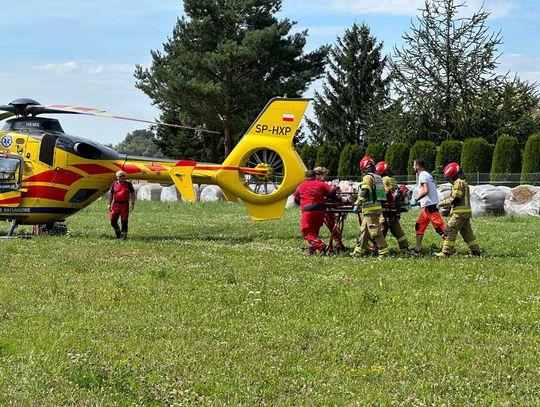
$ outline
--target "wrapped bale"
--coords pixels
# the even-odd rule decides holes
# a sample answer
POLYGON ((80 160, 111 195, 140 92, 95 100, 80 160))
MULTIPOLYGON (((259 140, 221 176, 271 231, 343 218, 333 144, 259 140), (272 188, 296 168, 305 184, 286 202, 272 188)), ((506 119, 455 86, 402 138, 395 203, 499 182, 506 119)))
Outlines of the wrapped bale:
POLYGON ((299 206, 295 204, 294 197, 295 196, 291 195, 287 198, 286 207, 286 209, 289 209, 294 208, 299 206))
POLYGON ((172 202, 179 201, 181 197, 180 193, 175 185, 170 185, 172 186, 163 187, 161 191, 160 200, 163 202, 172 202))
POLYGON ((473 216, 484 215, 502 215, 505 213, 504 202, 507 194, 510 188, 502 186, 498 187, 488 184, 483 185, 470 186, 471 198, 471 205, 473 216))
MULTIPOLYGON (((444 200, 450 197, 452 188, 452 184, 450 183, 445 183, 438 186, 437 191, 438 196, 439 200, 440 201, 444 200)), ((449 216, 451 209, 450 207, 444 207, 440 209, 441 216, 449 216)))
POLYGON ((163 188, 160 184, 146 184, 141 186, 137 193, 137 199, 143 201, 159 201, 161 196, 161 192, 163 188))
POLYGON ((507 214, 520 216, 527 215, 540 216, 540 188, 529 185, 522 185, 511 189, 509 193, 508 193, 504 202, 504 208, 507 214))
POLYGON ((200 200, 203 202, 212 202, 223 201, 224 199, 223 195, 220 188, 218 186, 214 185, 207 185, 201 192, 200 196, 200 200))

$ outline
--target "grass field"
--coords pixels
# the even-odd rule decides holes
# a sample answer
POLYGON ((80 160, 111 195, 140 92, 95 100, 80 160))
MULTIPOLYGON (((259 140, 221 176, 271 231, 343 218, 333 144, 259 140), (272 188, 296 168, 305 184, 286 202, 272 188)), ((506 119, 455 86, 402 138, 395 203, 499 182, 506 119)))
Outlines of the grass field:
MULTIPOLYGON (((395 240, 389 239, 393 252, 389 258, 307 257, 300 249, 304 244, 299 233, 299 210, 289 210, 280 221, 252 223, 241 204, 174 204, 139 202, 131 220, 130 240, 113 240, 104 202, 99 202, 67 220, 71 236, 0 240, 0 405, 183 405, 388 406, 461 406, 465 405, 540 406, 540 218, 487 217, 472 220, 485 256, 471 259, 462 241, 458 241, 458 254, 448 260, 437 260, 430 254, 441 244, 432 228, 426 236, 424 256, 415 258, 397 254, 395 240)), ((351 246, 358 227, 348 219, 345 242, 351 246)), ((404 226, 412 241, 415 211, 404 218, 404 226)), ((6 234, 9 224, 2 222, 0 232, 6 234)))

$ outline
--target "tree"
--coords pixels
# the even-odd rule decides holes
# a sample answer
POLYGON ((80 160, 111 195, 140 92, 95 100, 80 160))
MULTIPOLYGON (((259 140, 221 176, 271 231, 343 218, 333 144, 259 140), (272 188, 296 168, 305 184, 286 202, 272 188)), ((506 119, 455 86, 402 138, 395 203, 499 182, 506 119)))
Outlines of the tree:
POLYGON ((464 173, 472 174, 473 173, 483 173, 481 174, 489 173, 491 167, 493 154, 493 147, 483 138, 468 138, 463 143, 461 151, 460 167, 464 173))
POLYGON ((382 143, 370 143, 367 147, 366 152, 365 154, 373 159, 374 162, 377 163, 381 161, 384 161, 386 152, 386 146, 382 143))
POLYGON ((532 182, 537 181, 540 170, 540 134, 535 134, 530 136, 525 146, 523 157, 523 163, 521 181, 524 182, 532 182))
POLYGON ((510 176, 507 174, 513 174, 520 173, 522 164, 520 147, 517 138, 511 136, 503 135, 497 141, 493 155, 491 171, 491 181, 506 181, 510 180, 510 176))
POLYGON ((387 150, 385 156, 385 160, 396 175, 406 175, 408 172, 408 163, 410 148, 406 143, 401 143, 397 142, 390 145, 387 150))
POLYGON ((361 174, 359 163, 364 155, 364 153, 358 145, 354 144, 347 144, 343 149, 340 155, 337 174, 339 179, 343 179, 355 177, 359 177, 361 174))
POLYGON ((154 136, 154 133, 148 130, 135 130, 134 132, 128 133, 124 140, 117 145, 113 147, 118 153, 140 156, 161 158, 163 155, 158 147, 157 142, 154 136))
POLYGON ((437 148, 434 142, 428 141, 424 141, 418 140, 411 148, 409 154, 408 169, 409 175, 414 175, 413 166, 414 160, 419 159, 423 160, 425 165, 425 169, 429 172, 433 171, 435 167, 436 154, 437 148))
MULTIPOLYGON (((163 52, 152 51, 152 64, 150 68, 135 67, 136 86, 147 94, 161 111, 161 117, 174 118, 173 122, 189 125, 196 125, 222 132, 224 138, 213 136, 195 138, 196 143, 209 144, 206 154, 214 150, 214 146, 222 140, 224 149, 218 152, 221 157, 229 153, 238 139, 268 101, 276 95, 301 96, 311 82, 322 75, 328 47, 321 47, 309 53, 303 53, 308 31, 288 35, 295 22, 286 19, 280 21, 274 16, 281 10, 281 0, 236 0, 226 1, 204 0, 184 0, 184 11, 186 16, 178 20, 171 37, 164 44, 163 52)), ((174 138, 180 133, 176 130, 158 129, 158 138, 164 141, 174 138)))
POLYGON ((453 140, 446 140, 441 144, 437 150, 436 160, 435 167, 435 173, 442 174, 445 166, 450 163, 455 162, 459 163, 461 158, 462 141, 453 140))
POLYGON ((317 157, 315 162, 315 166, 320 166, 328 168, 329 175, 333 176, 337 175, 340 155, 337 147, 330 144, 323 144, 317 151, 317 157))
POLYGON ((375 37, 371 35, 369 26, 354 24, 351 28, 346 30, 343 38, 337 38, 337 44, 330 50, 330 70, 326 75, 325 82, 321 93, 315 91, 314 102, 314 112, 316 120, 307 120, 308 126, 318 143, 330 143, 335 145, 342 150, 346 144, 356 144, 363 145, 367 133, 374 121, 374 117, 388 104, 388 95, 389 77, 383 78, 383 72, 387 64, 387 58, 382 56, 383 43, 378 43, 375 37))
POLYGON ((314 147, 308 144, 306 144, 301 148, 300 152, 300 156, 305 165, 308 169, 313 169, 315 166, 315 162, 317 158, 317 148, 314 147))
POLYGON ((397 95, 403 99, 404 106, 414 121, 413 127, 416 131, 413 139, 428 139, 438 143, 446 139, 461 139, 482 134, 482 129, 477 122, 481 118, 484 111, 478 101, 481 95, 503 82, 504 78, 496 75, 494 71, 498 65, 497 58, 498 47, 501 43, 500 33, 490 33, 486 23, 489 14, 481 8, 470 17, 458 16, 465 3, 452 0, 426 0, 425 5, 417 22, 411 26, 412 34, 404 34, 405 45, 401 48, 395 48, 392 70, 395 80, 397 95))

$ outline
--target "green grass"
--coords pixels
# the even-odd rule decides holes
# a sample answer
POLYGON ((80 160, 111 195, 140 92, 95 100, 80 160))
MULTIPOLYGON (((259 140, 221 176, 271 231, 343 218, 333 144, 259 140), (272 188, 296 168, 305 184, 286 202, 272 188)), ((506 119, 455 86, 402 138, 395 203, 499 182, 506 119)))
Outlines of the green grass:
MULTIPOLYGON (((463 405, 532 406, 540 405, 540 246, 538 242, 539 218, 487 217, 472 220, 485 256, 480 259, 468 258, 465 244, 458 239, 458 254, 447 260, 437 260, 429 254, 441 244, 432 228, 426 236, 424 257, 412 258, 397 254, 396 241, 389 239, 393 252, 390 258, 307 257, 300 249, 304 244, 299 233, 299 210, 289 210, 280 221, 257 223, 250 221, 241 204, 174 204, 139 202, 131 220, 130 240, 113 240, 104 202, 99 202, 67 220, 71 236, 0 240, 0 405, 305 405, 314 406, 347 405, 459 406, 463 405)), ((344 239, 351 247, 358 228, 349 218, 344 239)), ((412 239, 416 212, 407 215, 402 223, 412 239)), ((2 222, 0 232, 6 234, 9 225, 2 222)))

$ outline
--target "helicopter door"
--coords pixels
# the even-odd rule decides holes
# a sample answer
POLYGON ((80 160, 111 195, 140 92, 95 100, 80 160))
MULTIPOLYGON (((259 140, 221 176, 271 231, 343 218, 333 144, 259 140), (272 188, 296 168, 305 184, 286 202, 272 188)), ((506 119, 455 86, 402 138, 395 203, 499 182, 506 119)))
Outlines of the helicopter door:
POLYGON ((21 200, 22 173, 24 166, 24 162, 21 156, 9 154, 0 154, 0 212, 3 207, 16 207, 20 204, 21 200))
POLYGON ((58 138, 58 136, 50 134, 44 134, 42 138, 40 147, 39 156, 39 161, 40 161, 50 166, 54 166, 54 157, 56 141, 58 138))

